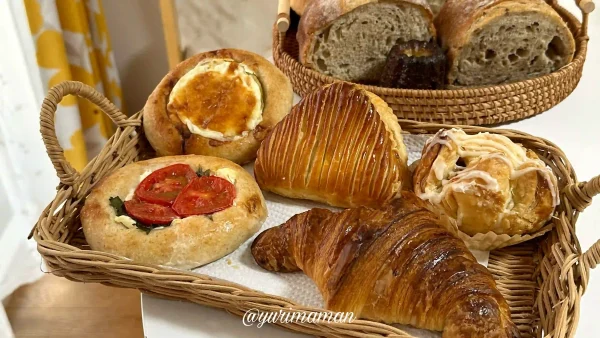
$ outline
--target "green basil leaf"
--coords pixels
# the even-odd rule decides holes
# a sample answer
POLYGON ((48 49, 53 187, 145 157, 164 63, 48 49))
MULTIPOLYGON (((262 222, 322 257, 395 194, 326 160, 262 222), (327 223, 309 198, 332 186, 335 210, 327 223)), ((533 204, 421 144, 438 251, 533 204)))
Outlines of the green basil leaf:
MULTIPOLYGON (((110 197, 109 199, 109 203, 114 210, 115 210, 116 216, 129 216, 125 209, 124 204, 120 197, 116 196, 117 197, 110 197)), ((153 225, 148 225, 135 220, 134 224, 138 229, 143 231, 147 234, 155 227, 159 225, 157 225, 151 224, 153 225)))
POLYGON ((196 172, 197 176, 200 177, 205 176, 209 176, 211 175, 211 171, 208 169, 205 171, 202 170, 202 168, 199 168, 196 172))
POLYGON ((147 225, 138 221, 136 221, 135 226, 140 230, 144 231, 146 234, 147 236, 153 229, 154 225, 147 225))
POLYGON ((121 198, 117 196, 118 197, 111 197, 109 198, 109 202, 113 209, 114 209, 117 216, 127 215, 127 213, 124 207, 124 203, 121 199, 121 198))

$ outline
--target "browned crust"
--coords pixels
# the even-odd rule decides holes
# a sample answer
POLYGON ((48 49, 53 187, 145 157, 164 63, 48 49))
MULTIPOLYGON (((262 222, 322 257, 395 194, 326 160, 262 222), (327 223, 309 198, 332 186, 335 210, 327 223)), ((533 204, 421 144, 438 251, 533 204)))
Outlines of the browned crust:
POLYGON ((436 30, 433 24, 433 15, 428 4, 425 0, 313 0, 305 8, 299 24, 298 31, 296 36, 299 44, 299 59, 305 65, 310 66, 310 59, 309 55, 311 47, 317 34, 328 27, 334 20, 362 5, 370 3, 384 3, 411 4, 419 8, 430 20, 430 30, 434 37, 436 30))
POLYGON ((304 12, 306 8, 308 5, 312 0, 291 0, 290 2, 290 6, 292 10, 294 10, 297 14, 301 16, 304 12))
POLYGON ((348 311, 359 317, 389 323, 400 323, 443 332, 443 337, 517 338, 521 335, 511 319, 509 306, 497 288, 493 277, 487 269, 478 263, 463 241, 446 231, 424 202, 410 192, 403 192, 401 197, 376 210, 363 207, 345 210, 338 213, 318 208, 296 215, 283 224, 264 231, 252 243, 251 252, 258 265, 270 271, 292 272, 302 270, 313 280, 323 296, 327 309, 334 311, 348 311))
POLYGON ((447 52, 449 69, 448 74, 448 83, 452 83, 456 77, 456 69, 459 61, 458 58, 462 49, 469 41, 474 31, 486 25, 492 21, 511 12, 530 11, 539 11, 543 13, 554 20, 558 26, 562 28, 571 38, 568 42, 570 49, 574 55, 575 47, 575 42, 565 22, 555 10, 543 0, 446 0, 435 20, 435 25, 437 29, 439 42, 447 52))
POLYGON ((222 49, 198 54, 180 63, 164 77, 149 97, 144 108, 143 121, 145 133, 150 143, 159 156, 187 154, 195 154, 222 157, 237 163, 242 164, 249 162, 255 158, 258 147, 270 129, 282 119, 289 111, 292 105, 293 93, 290 81, 278 68, 259 55, 246 51, 234 49, 222 49), (262 86, 265 104, 262 122, 246 136, 234 141, 222 142, 206 138, 189 132, 186 127, 175 117, 169 117, 166 108, 171 90, 180 78, 193 68, 201 61, 208 58, 227 58, 243 63, 255 72, 262 86))
POLYGON ((377 206, 397 196, 407 175, 407 156, 400 128, 391 110, 383 100, 359 87, 343 82, 337 82, 310 94, 294 107, 289 115, 272 130, 259 149, 254 172, 260 188, 288 197, 314 200, 342 207, 365 206, 377 206))
POLYGON ((266 204, 260 190, 250 174, 238 165, 221 158, 193 155, 183 155, 157 158, 130 164, 114 172, 99 183, 88 196, 81 212, 81 222, 86 239, 92 249, 111 253, 126 257, 140 263, 162 265, 183 268, 193 268, 210 262, 230 253, 257 231, 267 216, 266 204), (129 229, 114 221, 116 215, 109 203, 109 197, 119 196, 124 200, 128 193, 138 185, 140 176, 147 170, 155 170, 176 163, 187 163, 195 170, 200 168, 215 171, 222 168, 229 168, 237 174, 235 185, 237 194, 234 206, 213 214, 210 218, 206 216, 194 216, 185 218, 170 226, 160 230, 153 230, 149 234, 137 229, 129 229), (218 231, 225 228, 228 231, 218 231))

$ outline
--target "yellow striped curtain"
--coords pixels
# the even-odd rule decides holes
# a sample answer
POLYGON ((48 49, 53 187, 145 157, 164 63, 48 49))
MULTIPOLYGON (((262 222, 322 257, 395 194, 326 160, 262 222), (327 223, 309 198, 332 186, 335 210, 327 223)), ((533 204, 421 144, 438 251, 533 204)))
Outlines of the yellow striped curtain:
MULTIPOLYGON (((105 95, 122 110, 122 95, 119 79, 109 38, 101 0, 22 0, 24 1, 36 53, 41 78, 45 91, 64 80, 75 80, 90 85, 105 95)), ((76 169, 81 170, 89 160, 97 154, 114 131, 113 123, 94 105, 85 100, 67 96, 60 104, 56 118, 57 136, 68 160, 76 169)))

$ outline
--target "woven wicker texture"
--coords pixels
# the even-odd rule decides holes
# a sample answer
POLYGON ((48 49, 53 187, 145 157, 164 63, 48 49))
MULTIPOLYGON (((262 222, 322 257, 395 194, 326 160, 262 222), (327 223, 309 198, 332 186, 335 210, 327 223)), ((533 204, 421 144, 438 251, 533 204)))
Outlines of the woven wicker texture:
MULTIPOLYGON (((151 294, 221 308, 238 315, 252 308, 268 311, 321 310, 297 305, 287 299, 258 292, 232 283, 185 271, 170 270, 155 266, 140 264, 116 255, 90 250, 85 240, 79 219, 79 213, 86 197, 97 182, 117 168, 152 155, 143 134, 140 113, 127 118, 91 87, 75 82, 64 82, 53 88, 44 101, 41 113, 41 133, 60 180, 55 199, 46 207, 32 233, 51 273, 79 282, 96 282, 118 287, 136 288, 151 294), (107 113, 118 126, 117 131, 97 157, 91 161, 81 173, 77 173, 66 161, 56 138, 53 120, 58 102, 68 93, 89 99, 107 113)), ((466 126, 466 133, 491 132, 502 134, 534 151, 550 166, 557 176, 562 190, 561 203, 552 221, 554 228, 549 234, 529 242, 491 252, 488 268, 495 277, 499 288, 511 307, 513 321, 517 324, 524 337, 539 337, 549 335, 556 338, 571 337, 575 331, 579 314, 579 302, 586 288, 590 269, 600 263, 600 240, 584 254, 580 249, 574 228, 578 215, 600 191, 600 176, 588 182, 578 182, 571 166, 562 151, 551 142, 517 131, 466 126)), ((290 329, 318 336, 341 337, 412 337, 399 329, 384 324, 363 320, 357 320, 352 323, 289 323, 280 325, 290 329)), ((451 125, 435 124, 401 120, 403 130, 409 133, 430 134, 451 125)))
MULTIPOLYGON (((580 80, 587 50, 588 37, 587 32, 588 14, 594 9, 592 1, 582 0, 578 3, 583 17, 582 24, 569 12, 553 1, 549 2, 566 21, 576 40, 576 52, 573 61, 556 72, 541 77, 503 85, 449 90, 423 90, 393 89, 374 86, 363 86, 384 99, 400 119, 408 119, 425 122, 464 125, 489 125, 521 119, 544 112, 561 102, 574 90, 580 80)), ((287 32, 279 32, 274 26, 273 35, 273 55, 275 63, 290 79, 295 91, 302 96, 313 91, 320 86, 339 80, 306 67, 298 61, 298 45, 295 28, 291 27, 287 32)))

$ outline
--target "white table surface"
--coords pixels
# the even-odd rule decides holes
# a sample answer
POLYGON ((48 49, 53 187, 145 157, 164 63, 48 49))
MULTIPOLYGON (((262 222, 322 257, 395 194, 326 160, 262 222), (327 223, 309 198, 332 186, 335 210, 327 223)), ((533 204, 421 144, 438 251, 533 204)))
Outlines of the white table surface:
MULTIPOLYGON (((589 28, 590 42, 582 79, 575 91, 564 101, 557 106, 540 115, 503 126, 505 128, 520 130, 552 141, 564 151, 572 164, 580 180, 586 180, 600 174, 600 25, 600 16, 597 11, 591 15, 589 28)), ((224 311, 194 304, 160 299, 143 294, 142 299, 143 324, 145 336, 149 338, 176 337, 180 338, 239 337, 302 337, 307 335, 296 334, 267 324, 261 328, 244 326, 240 317, 229 314, 224 311)), ((596 338, 600 329, 600 322, 595 318, 600 308, 600 266, 591 275, 589 287, 581 302, 581 313, 576 338, 596 338)), ((583 250, 587 250, 593 243, 600 239, 600 197, 597 197, 592 205, 581 214, 577 224, 576 232, 583 250)), ((565 3, 564 6, 575 13, 576 9, 573 3, 565 3)))

